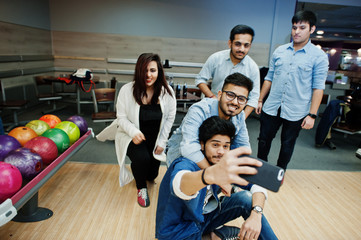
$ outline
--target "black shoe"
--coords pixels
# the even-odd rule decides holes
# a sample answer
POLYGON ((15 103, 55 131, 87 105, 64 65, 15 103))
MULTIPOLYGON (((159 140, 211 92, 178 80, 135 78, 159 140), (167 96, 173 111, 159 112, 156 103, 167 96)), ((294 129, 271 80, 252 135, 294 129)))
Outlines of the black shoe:
POLYGON ((336 147, 329 139, 325 141, 325 143, 331 150, 335 150, 336 148, 336 147))
POLYGON ((221 228, 217 229, 216 228, 213 232, 219 237, 223 240, 235 240, 239 239, 238 235, 240 231, 240 228, 232 226, 222 226, 221 228))

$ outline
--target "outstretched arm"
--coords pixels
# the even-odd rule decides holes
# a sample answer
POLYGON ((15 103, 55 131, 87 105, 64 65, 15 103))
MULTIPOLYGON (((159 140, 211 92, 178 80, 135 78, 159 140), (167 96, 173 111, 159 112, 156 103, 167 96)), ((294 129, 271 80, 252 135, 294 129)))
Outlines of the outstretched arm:
MULTIPOLYGON (((250 149, 246 147, 242 147, 232 150, 225 154, 222 158, 218 163, 207 168, 196 172, 188 172, 184 174, 181 180, 180 189, 183 193, 190 196, 198 192, 198 191, 206 186, 202 180, 202 172, 203 174, 203 179, 208 185, 212 184, 216 184, 221 186, 234 184, 243 185, 247 185, 248 182, 239 176, 239 174, 248 174, 252 175, 257 173, 257 170, 253 166, 258 167, 263 164, 259 161, 253 158, 245 157, 239 158, 239 156, 251 153, 250 152, 250 149)), ((230 196, 230 192, 227 192, 226 195, 230 196)))

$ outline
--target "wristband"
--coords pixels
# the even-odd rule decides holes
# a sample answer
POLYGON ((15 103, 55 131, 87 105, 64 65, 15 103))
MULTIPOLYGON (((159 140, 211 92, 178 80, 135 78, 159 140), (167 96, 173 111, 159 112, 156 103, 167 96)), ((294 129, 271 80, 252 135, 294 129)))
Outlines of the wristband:
POLYGON ((314 119, 318 118, 317 117, 317 115, 316 114, 312 114, 310 113, 306 116, 309 116, 314 119))
POLYGON ((204 178, 205 170, 207 169, 204 169, 201 175, 201 179, 203 184, 205 185, 209 185, 208 182, 207 184, 204 178))
POLYGON ((215 95, 211 95, 211 96, 208 97, 211 98, 215 97, 215 95))

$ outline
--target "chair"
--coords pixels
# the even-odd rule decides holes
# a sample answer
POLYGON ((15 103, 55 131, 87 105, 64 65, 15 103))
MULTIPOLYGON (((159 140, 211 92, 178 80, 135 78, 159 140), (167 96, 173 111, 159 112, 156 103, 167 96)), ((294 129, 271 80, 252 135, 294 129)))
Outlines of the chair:
POLYGON ((116 88, 99 88, 95 89, 92 89, 92 98, 94 106, 94 113, 92 114, 92 118, 93 122, 110 122, 114 121, 115 118, 116 120, 116 100, 117 94, 118 92, 116 88), (106 111, 99 111, 100 107, 105 107, 106 111))
POLYGON ((62 96, 58 95, 54 90, 53 81, 48 81, 44 80, 49 77, 47 76, 37 76, 35 77, 36 89, 36 93, 38 100, 42 102, 46 101, 49 106, 52 102, 52 109, 45 111, 41 112, 44 114, 50 113, 61 110, 62 109, 66 107, 57 108, 56 103, 57 101, 62 100, 62 96), (44 87, 48 87, 48 91, 45 93, 40 93, 40 88, 44 89, 44 87))
POLYGON ((30 102, 30 101, 27 97, 26 91, 26 87, 30 85, 34 85, 33 79, 29 78, 6 78, 0 80, 0 86, 2 94, 2 100, 0 103, 0 110, 11 110, 13 117, 13 122, 9 123, 4 123, 3 125, 8 127, 7 130, 9 130, 14 127, 19 125, 24 124, 29 121, 18 121, 18 114, 27 108, 30 102), (8 90, 15 88, 22 88, 23 92, 23 97, 16 99, 8 99, 7 94, 8 90))
POLYGON ((345 138, 349 135, 357 134, 361 134, 361 124, 359 120, 360 119, 359 114, 357 118, 357 114, 351 114, 354 113, 359 113, 360 109, 355 103, 356 102, 352 102, 352 97, 346 96, 342 99, 346 102, 343 104, 339 104, 341 105, 340 110, 340 116, 334 124, 332 128, 334 130, 343 133, 345 138), (351 115, 348 114, 350 111, 351 115), (357 119, 352 119, 355 118, 357 119))

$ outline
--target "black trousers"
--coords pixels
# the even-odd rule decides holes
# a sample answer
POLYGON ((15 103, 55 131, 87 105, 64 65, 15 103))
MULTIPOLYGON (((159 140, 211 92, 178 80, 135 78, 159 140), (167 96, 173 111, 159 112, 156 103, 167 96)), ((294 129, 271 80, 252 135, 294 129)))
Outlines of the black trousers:
POLYGON ((153 151, 155 144, 150 143, 144 140, 141 144, 137 145, 132 142, 131 141, 129 145, 127 151, 127 155, 131 161, 131 166, 132 172, 136 182, 137 189, 146 188, 147 186, 146 181, 153 181, 158 175, 159 171, 160 161, 156 160, 153 156, 153 151))
POLYGON ((280 117, 279 114, 277 116, 273 116, 269 115, 262 111, 260 119, 260 130, 258 146, 258 152, 257 157, 265 161, 268 161, 268 155, 271 148, 271 144, 279 129, 282 124, 281 141, 281 147, 277 163, 277 166, 286 169, 289 162, 290 162, 294 149, 295 144, 300 132, 303 119, 296 121, 289 121, 280 117))

